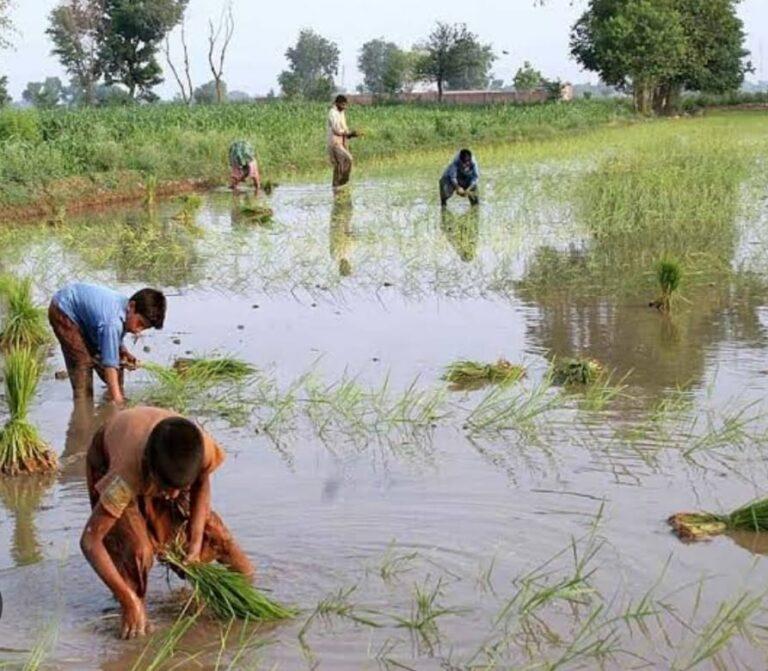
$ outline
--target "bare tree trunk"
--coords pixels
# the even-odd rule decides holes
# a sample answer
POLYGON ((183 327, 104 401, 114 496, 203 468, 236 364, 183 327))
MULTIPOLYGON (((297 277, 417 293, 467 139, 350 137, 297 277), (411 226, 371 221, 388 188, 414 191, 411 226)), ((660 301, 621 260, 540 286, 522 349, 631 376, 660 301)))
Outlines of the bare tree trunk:
POLYGON ((209 43, 208 60, 215 84, 217 101, 219 104, 223 102, 223 76, 226 54, 234 33, 235 26, 231 1, 220 17, 218 25, 215 31, 213 21, 209 19, 209 35, 208 39, 209 43), (220 38, 222 42, 218 55, 215 54, 220 38))
POLYGON ((166 37, 164 50, 166 59, 170 69, 179 88, 182 100, 187 105, 192 104, 194 91, 190 73, 189 57, 188 48, 185 31, 185 22, 182 20, 181 29, 181 39, 183 50, 186 81, 186 85, 182 80, 176 67, 175 66, 171 57, 169 37, 166 37))

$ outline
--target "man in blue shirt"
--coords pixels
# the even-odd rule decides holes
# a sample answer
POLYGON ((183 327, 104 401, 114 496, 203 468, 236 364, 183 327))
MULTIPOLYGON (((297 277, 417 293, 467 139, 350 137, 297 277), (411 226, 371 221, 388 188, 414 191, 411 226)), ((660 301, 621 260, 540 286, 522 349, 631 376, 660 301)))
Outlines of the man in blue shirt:
POLYGON ((471 205, 477 205, 479 201, 478 189, 479 173, 479 168, 470 150, 465 148, 460 151, 444 172, 439 182, 441 207, 445 207, 449 198, 455 193, 462 197, 468 197, 471 205))
POLYGON ((162 329, 166 310, 166 298, 160 291, 148 288, 142 289, 129 298, 102 286, 83 283, 72 283, 59 290, 54 296, 49 307, 49 321, 61 346, 75 398, 93 397, 93 372, 94 368, 107 386, 112 401, 119 405, 124 402, 122 368, 135 369, 138 360, 121 344, 125 333, 138 334, 148 328, 162 329))

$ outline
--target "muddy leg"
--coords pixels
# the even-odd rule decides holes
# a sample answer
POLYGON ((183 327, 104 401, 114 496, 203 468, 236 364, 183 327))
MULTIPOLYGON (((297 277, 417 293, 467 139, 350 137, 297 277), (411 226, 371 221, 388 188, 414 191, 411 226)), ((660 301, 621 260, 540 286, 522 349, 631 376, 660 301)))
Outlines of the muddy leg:
POLYGON ((201 560, 205 562, 218 561, 229 568, 246 576, 252 581, 255 577, 255 568, 247 556, 217 513, 212 511, 205 526, 203 548, 201 554, 201 560))

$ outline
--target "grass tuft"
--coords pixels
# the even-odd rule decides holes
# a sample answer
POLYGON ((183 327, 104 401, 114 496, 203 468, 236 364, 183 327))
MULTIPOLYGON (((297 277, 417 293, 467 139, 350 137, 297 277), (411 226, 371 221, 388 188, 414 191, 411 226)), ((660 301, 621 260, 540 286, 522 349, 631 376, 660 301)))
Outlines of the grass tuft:
POLYGON ((602 375, 604 370, 602 364, 592 359, 584 358, 564 358, 553 361, 551 368, 552 384, 568 386, 583 385, 590 385, 595 383, 602 375))
POLYGON ((0 332, 0 348, 4 351, 18 347, 34 349, 48 342, 49 335, 43 310, 35 305, 32 295, 32 286, 29 278, 19 279, 12 277, 5 277, 0 280, 0 296, 3 300, 6 313, 4 323, 0 332))
POLYGON ((666 314, 671 311, 673 296, 679 287, 682 275, 682 270, 680 265, 675 259, 669 258, 664 258, 657 264, 656 275, 661 292, 659 298, 650 304, 666 314))

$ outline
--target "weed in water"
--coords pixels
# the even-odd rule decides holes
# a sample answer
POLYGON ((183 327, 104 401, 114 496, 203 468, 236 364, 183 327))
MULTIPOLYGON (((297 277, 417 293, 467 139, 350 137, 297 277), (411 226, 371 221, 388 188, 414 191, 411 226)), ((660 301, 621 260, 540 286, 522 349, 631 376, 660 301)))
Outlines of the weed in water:
POLYGON ((592 359, 578 357, 576 358, 569 358, 555 359, 552 363, 550 372, 553 384, 566 386, 589 385, 597 381, 599 377, 603 374, 603 366, 598 362, 592 359))
POLYGON ((511 363, 503 359, 499 359, 495 364, 484 364, 467 360, 455 362, 448 366, 442 379, 451 383, 451 390, 472 390, 481 388, 489 384, 512 384, 526 375, 525 367, 511 363))
POLYGON ((5 308, 5 317, 0 336, 0 348, 7 352, 10 348, 24 347, 34 349, 47 343, 49 339, 49 335, 43 310, 37 307, 33 301, 31 281, 27 278, 19 279, 12 277, 0 278, 0 296, 3 300, 5 308))
POLYGON ((10 419, 0 431, 0 473, 8 475, 26 474, 51 471, 56 470, 57 458, 55 454, 39 435, 36 428, 28 421, 29 407, 38 385, 41 365, 36 354, 26 348, 17 348, 6 354, 4 370, 5 380, 5 395, 9 407, 10 419))

